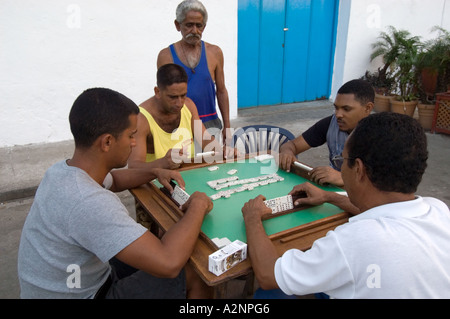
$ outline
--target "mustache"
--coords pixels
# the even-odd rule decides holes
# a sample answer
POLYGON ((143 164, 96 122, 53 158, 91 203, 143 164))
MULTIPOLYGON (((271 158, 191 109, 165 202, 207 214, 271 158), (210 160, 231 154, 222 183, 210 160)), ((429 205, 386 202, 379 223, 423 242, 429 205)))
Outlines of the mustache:
POLYGON ((193 33, 186 35, 186 39, 194 38, 201 39, 201 36, 197 34, 191 34, 193 33))

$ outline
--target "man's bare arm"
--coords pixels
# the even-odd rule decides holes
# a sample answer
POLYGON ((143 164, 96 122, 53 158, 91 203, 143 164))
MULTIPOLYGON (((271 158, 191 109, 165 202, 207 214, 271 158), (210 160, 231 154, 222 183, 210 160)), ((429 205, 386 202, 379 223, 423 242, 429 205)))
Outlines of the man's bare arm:
POLYGON ((261 288, 266 289, 274 289, 279 288, 276 282, 274 271, 276 261, 279 257, 277 250, 267 235, 263 226, 261 218, 264 214, 270 213, 271 211, 264 203, 265 198, 261 194, 257 197, 247 202, 242 209, 245 225, 249 253, 255 275, 261 288))
POLYGON ((211 210, 213 205, 208 196, 204 193, 194 192, 182 208, 185 212, 182 218, 168 230, 160 240, 148 231, 117 254, 116 257, 123 262, 133 267, 147 272, 155 276, 173 278, 177 276, 188 260, 193 250, 199 234, 204 217, 211 210))
POLYGON ((113 178, 112 185, 108 188, 114 192, 120 192, 125 190, 134 188, 151 181, 155 179, 159 179, 157 180, 170 191, 172 191, 172 187, 170 184, 170 180, 175 180, 179 186, 183 188, 185 187, 185 183, 178 171, 157 168, 145 167, 147 168, 121 169, 110 171, 113 178))
POLYGON ((356 215, 360 213, 360 209, 353 205, 348 197, 337 193, 323 190, 315 186, 308 182, 295 186, 289 194, 294 195, 300 193, 306 193, 307 197, 297 199, 294 204, 296 206, 304 204, 309 205, 317 206, 327 202, 334 205, 351 214, 356 215))

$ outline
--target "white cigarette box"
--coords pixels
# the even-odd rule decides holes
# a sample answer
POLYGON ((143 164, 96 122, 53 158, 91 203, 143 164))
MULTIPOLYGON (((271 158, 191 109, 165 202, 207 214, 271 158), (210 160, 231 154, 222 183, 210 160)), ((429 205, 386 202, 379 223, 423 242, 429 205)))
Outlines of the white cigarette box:
POLYGON ((247 258, 247 244, 236 239, 235 241, 218 250, 209 256, 209 263, 208 267, 209 271, 213 273, 218 276, 225 272, 247 258))

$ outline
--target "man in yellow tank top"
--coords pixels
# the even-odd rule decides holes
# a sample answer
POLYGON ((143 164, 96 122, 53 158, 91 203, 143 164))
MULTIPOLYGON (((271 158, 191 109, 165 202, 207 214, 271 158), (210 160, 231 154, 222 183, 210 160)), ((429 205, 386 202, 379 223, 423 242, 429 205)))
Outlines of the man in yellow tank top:
POLYGON ((198 115, 197 109, 192 100, 186 97, 188 77, 184 69, 176 64, 168 64, 159 68, 157 74, 157 85, 154 90, 155 95, 142 103, 138 117, 138 128, 136 137, 136 146, 133 150, 128 162, 129 167, 141 167, 150 161, 154 167, 175 169, 183 162, 190 161, 194 155, 194 138, 203 150, 213 150, 222 154, 222 146, 207 132, 198 115))

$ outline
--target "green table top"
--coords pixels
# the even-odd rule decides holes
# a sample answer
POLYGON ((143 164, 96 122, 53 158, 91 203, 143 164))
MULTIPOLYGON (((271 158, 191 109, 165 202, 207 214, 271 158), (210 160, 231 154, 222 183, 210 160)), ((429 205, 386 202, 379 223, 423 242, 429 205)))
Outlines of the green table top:
MULTIPOLYGON (((215 207, 205 218, 201 229, 210 239, 217 238, 221 239, 225 237, 232 241, 238 239, 246 243, 246 232, 241 210, 244 204, 249 200, 261 194, 268 199, 284 196, 288 194, 294 186, 303 183, 308 180, 293 173, 288 173, 278 168, 273 159, 262 163, 252 158, 231 163, 218 164, 219 169, 215 171, 209 171, 208 166, 180 172, 186 184, 186 192, 190 194, 196 191, 204 192, 209 196, 218 192, 207 185, 208 181, 231 177, 227 172, 232 169, 238 170, 234 176, 244 179, 275 173, 284 178, 284 181, 257 187, 252 190, 246 190, 242 192, 233 194, 228 198, 220 198, 213 201, 215 207)), ((267 236, 301 225, 340 213, 343 211, 332 204, 325 204, 309 208, 292 213, 279 216, 263 221, 267 236)), ((323 186, 315 185, 330 191, 343 191, 335 186, 323 186)))

